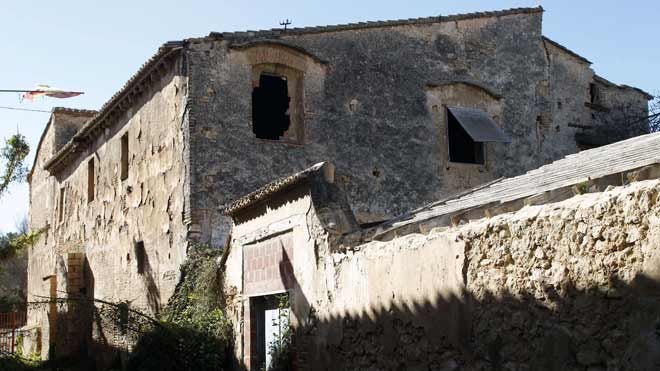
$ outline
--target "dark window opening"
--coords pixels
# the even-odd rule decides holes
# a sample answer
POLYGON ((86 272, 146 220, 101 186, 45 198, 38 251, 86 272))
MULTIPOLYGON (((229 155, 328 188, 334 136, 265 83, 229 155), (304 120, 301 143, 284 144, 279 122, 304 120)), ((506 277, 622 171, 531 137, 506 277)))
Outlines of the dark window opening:
POLYGON ((483 143, 474 141, 466 131, 460 124, 454 115, 447 109, 448 136, 449 146, 449 153, 450 161, 461 163, 484 164, 484 147, 483 143))
POLYGON ((128 178, 129 158, 129 140, 127 132, 121 138, 121 156, 120 161, 121 159, 120 180, 124 180, 128 178))
POLYGON ((59 210, 58 221, 61 222, 63 221, 64 213, 65 199, 64 201, 65 193, 65 189, 63 186, 61 189, 60 187, 59 204, 59 210))
POLYGON ((286 78, 272 75, 262 74, 259 81, 259 86, 254 88, 252 94, 252 109, 253 131, 257 138, 273 140, 279 140, 288 131, 290 124, 290 117, 288 113, 290 101, 288 94, 288 86, 286 78))
POLYGON ((598 102, 598 94, 596 86, 594 83, 590 83, 589 88, 590 99, 590 103, 595 104, 599 103, 598 102))
POLYGON ((137 270, 138 274, 143 274, 145 270, 146 260, 146 252, 143 241, 138 241, 135 245, 135 253, 137 264, 137 270))
POLYGON ((94 200, 95 196, 95 175, 94 162, 94 158, 93 158, 88 161, 88 183, 87 192, 88 202, 92 202, 94 200))

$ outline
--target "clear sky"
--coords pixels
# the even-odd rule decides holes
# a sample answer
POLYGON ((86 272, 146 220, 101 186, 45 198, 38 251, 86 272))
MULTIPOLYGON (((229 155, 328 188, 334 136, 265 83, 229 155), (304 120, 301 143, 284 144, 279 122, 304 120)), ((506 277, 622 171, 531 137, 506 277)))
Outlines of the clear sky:
MULTIPOLYGON (((545 9, 543 28, 544 34, 594 62, 592 68, 611 81, 639 87, 653 94, 660 92, 660 74, 657 67, 660 57, 660 0, 634 0, 625 2, 612 0, 519 0, 427 0, 423 1, 343 0, 324 1, 312 0, 271 1, 255 0, 250 1, 144 0, 124 1, 65 0, 61 1, 21 0, 3 2, 0 6, 0 35, 4 35, 0 44, 0 89, 25 89, 41 83, 65 89, 86 91, 83 96, 62 100, 47 98, 35 103, 19 103, 17 94, 0 94, 0 105, 49 110, 54 106, 97 109, 166 41, 207 35, 211 31, 230 31, 279 27, 278 21, 289 18, 295 27, 454 14, 460 13, 542 5, 545 9)), ((26 135, 34 151, 47 121, 48 114, 0 110, 0 139, 7 138, 18 130, 26 135)), ((13 230, 17 219, 28 212, 28 184, 12 186, 9 194, 0 199, 0 231, 13 230)))

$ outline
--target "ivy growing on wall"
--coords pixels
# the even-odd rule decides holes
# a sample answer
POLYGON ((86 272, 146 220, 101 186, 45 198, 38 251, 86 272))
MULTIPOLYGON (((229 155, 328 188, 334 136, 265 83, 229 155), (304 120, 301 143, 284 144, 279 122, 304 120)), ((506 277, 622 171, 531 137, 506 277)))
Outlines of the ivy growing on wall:
POLYGON ((150 330, 141 335, 130 357, 128 370, 221 370, 230 368, 232 343, 231 326, 223 309, 225 304, 221 276, 217 260, 221 251, 204 246, 197 246, 190 249, 188 258, 181 268, 182 276, 174 294, 161 314, 157 325, 152 326, 150 330))

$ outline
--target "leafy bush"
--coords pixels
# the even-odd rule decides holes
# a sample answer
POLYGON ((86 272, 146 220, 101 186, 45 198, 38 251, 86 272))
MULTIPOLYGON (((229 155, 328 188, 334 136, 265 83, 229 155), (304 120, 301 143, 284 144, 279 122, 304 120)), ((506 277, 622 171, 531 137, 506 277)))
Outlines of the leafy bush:
POLYGON ((172 323, 163 323, 152 330, 142 335, 132 353, 128 365, 128 370, 137 371, 160 370, 164 371, 187 370, 225 370, 228 363, 225 350, 227 345, 222 340, 205 332, 201 332, 191 328, 172 323))
POLYGON ((229 368, 231 349, 231 326, 223 311, 224 306, 223 289, 220 270, 216 261, 221 251, 203 246, 198 246, 191 249, 188 259, 181 267, 182 278, 167 306, 162 312, 158 322, 151 325, 140 337, 130 356, 128 370, 220 370, 229 368))

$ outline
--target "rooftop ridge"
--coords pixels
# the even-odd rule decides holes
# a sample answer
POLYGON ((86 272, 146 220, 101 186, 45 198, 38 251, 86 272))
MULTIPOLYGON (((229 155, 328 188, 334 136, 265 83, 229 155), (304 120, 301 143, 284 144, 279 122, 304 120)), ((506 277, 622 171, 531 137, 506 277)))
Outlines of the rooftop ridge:
POLYGON ((501 10, 466 13, 442 16, 442 15, 426 17, 393 20, 371 21, 332 25, 318 26, 296 27, 288 29, 277 28, 261 30, 254 30, 227 32, 210 32, 207 37, 211 38, 222 39, 248 37, 278 36, 283 35, 293 35, 363 29, 399 26, 417 24, 426 24, 482 18, 506 16, 508 15, 541 13, 545 10, 540 6, 536 7, 520 7, 501 10))
POLYGON ((57 113, 61 112, 68 113, 73 113, 87 115, 96 115, 100 111, 87 109, 82 109, 66 107, 57 106, 52 108, 51 113, 57 113))

